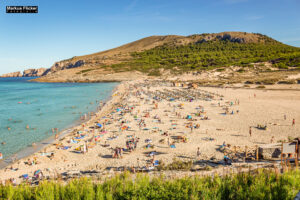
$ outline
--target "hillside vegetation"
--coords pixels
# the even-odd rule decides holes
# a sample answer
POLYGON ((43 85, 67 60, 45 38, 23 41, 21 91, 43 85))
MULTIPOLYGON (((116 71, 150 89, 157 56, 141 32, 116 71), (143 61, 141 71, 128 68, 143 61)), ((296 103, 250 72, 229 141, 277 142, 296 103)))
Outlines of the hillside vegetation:
POLYGON ((113 49, 88 55, 78 56, 62 61, 56 63, 47 71, 51 72, 36 80, 44 82, 62 82, 66 81, 83 82, 111 81, 115 80, 119 81, 135 79, 142 76, 149 75, 157 76, 163 74, 180 74, 186 72, 208 70, 216 68, 232 66, 249 67, 253 66, 253 63, 270 63, 274 67, 280 69, 296 69, 300 68, 300 48, 283 44, 267 36, 256 33, 234 32, 221 32, 223 33, 201 34, 186 36, 169 35, 167 36, 153 36, 144 38, 113 49), (129 79, 126 72, 133 74, 129 79))
POLYGON ((107 180, 102 183, 94 183, 88 179, 74 180, 65 185, 58 182, 43 182, 36 187, 32 187, 26 184, 15 187, 10 185, 4 186, 0 186, 0 199, 40 199, 75 200, 84 199, 88 200, 95 199, 126 199, 130 200, 135 199, 150 199, 154 200, 169 199, 184 199, 188 200, 193 199, 211 199, 215 200, 222 199, 226 200, 249 199, 255 200, 272 199, 293 199, 300 190, 300 175, 299 171, 288 172, 281 175, 266 170, 255 174, 246 173, 222 177, 216 176, 213 178, 209 176, 204 178, 194 177, 169 180, 162 177, 150 179, 147 175, 139 175, 135 178, 126 174, 107 180))
POLYGON ((201 40, 195 43, 190 43, 186 45, 178 45, 167 44, 160 46, 141 52, 135 52, 131 53, 132 59, 126 62, 110 65, 116 71, 128 71, 135 70, 155 74, 159 72, 159 69, 169 70, 181 72, 200 70, 209 70, 217 67, 236 66, 248 66, 252 63, 265 62, 271 62, 275 67, 287 69, 289 67, 300 67, 300 48, 292 47, 278 42, 265 37, 264 42, 250 43, 245 43, 237 41, 231 41, 230 37, 227 39, 221 38, 207 41, 201 40))

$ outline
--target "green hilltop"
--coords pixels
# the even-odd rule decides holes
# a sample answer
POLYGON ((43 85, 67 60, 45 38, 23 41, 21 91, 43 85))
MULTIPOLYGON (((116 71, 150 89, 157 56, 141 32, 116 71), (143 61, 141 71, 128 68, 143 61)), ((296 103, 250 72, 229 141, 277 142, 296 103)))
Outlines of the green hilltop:
POLYGON ((173 41, 144 51, 131 53, 132 59, 120 63, 107 66, 118 72, 135 70, 143 72, 147 72, 151 75, 159 75, 159 69, 168 69, 174 72, 182 72, 200 70, 204 70, 235 65, 236 66, 248 66, 252 63, 265 62, 271 62, 275 67, 282 68, 287 68, 291 67, 295 68, 300 67, 300 48, 289 46, 272 39, 264 35, 256 34, 258 40, 252 41, 248 41, 242 37, 233 37, 229 34, 212 37, 209 40, 205 39, 208 34, 189 36, 191 37, 197 37, 197 41, 186 44, 177 44, 173 41))
MULTIPOLYGON (((210 33, 198 34, 187 36, 170 35, 164 36, 151 36, 108 50, 88 55, 78 56, 55 63, 43 76, 34 80, 42 82, 90 82, 131 80, 137 77, 146 75, 155 76, 166 75, 164 74, 174 75, 192 71, 196 72, 201 71, 219 68, 218 70, 224 69, 229 66, 250 67, 260 64, 265 66, 271 64, 272 69, 291 71, 295 69, 300 69, 300 48, 287 45, 277 41, 265 35, 257 33, 235 32, 223 32, 221 33, 210 33)), ((254 66, 253 71, 258 70, 254 66)))

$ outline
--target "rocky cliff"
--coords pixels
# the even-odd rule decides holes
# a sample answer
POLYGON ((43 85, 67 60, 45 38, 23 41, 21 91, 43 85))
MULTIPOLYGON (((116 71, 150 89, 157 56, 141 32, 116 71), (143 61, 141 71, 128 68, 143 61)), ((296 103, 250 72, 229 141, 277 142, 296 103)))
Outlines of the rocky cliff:
POLYGON ((47 69, 45 68, 41 68, 37 69, 30 69, 24 70, 23 75, 23 77, 32 77, 41 76, 45 73, 47 69))
POLYGON ((54 73, 61 70, 76 68, 81 66, 84 65, 84 61, 83 60, 79 60, 75 62, 65 61, 56 62, 52 67, 44 71, 43 76, 46 75, 54 73))
POLYGON ((7 77, 22 77, 22 74, 19 70, 18 72, 15 72, 4 74, 0 77, 6 78, 7 77))
POLYGON ((23 75, 20 71, 16 72, 15 72, 4 74, 1 76, 0 77, 4 77, 2 78, 9 77, 35 77, 44 75, 44 73, 48 70, 45 68, 41 68, 37 69, 28 69, 23 71, 23 75))

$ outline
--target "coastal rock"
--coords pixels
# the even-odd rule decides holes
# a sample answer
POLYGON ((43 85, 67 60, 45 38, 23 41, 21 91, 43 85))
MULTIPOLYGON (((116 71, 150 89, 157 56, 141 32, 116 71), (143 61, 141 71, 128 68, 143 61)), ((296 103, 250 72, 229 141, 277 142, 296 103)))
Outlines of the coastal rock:
POLYGON ((65 61, 57 62, 49 69, 44 72, 43 75, 44 76, 48 74, 50 74, 58 71, 67 69, 76 68, 81 66, 84 65, 84 61, 83 60, 79 60, 74 63, 69 61, 65 61))
POLYGON ((9 77, 33 77, 42 76, 45 72, 48 69, 44 68, 41 68, 37 69, 28 69, 23 71, 23 75, 20 71, 16 72, 15 72, 4 74, 1 76, 0 77, 4 77, 2 78, 9 77))
POLYGON ((22 77, 22 75, 20 71, 16 72, 15 72, 4 74, 0 77, 6 78, 7 77, 22 77))
POLYGON ((23 77, 31 77, 42 76, 45 72, 47 69, 45 68, 41 68, 37 69, 30 69, 24 70, 23 75, 23 77))

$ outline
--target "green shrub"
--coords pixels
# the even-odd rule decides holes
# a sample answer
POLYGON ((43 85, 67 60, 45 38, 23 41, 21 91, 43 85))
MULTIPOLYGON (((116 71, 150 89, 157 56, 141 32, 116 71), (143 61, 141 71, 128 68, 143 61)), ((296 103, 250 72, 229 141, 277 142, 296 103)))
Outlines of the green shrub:
POLYGON ((258 86, 255 88, 259 89, 262 89, 267 88, 263 85, 258 86))
POLYGON ((209 70, 218 68, 217 71, 222 71, 227 66, 234 66, 255 67, 250 63, 265 62, 270 62, 281 69, 287 69, 287 66, 296 67, 300 66, 300 48, 288 46, 278 42, 273 41, 262 43, 241 43, 226 41, 214 40, 216 41, 209 41, 198 43, 192 43, 185 45, 177 45, 167 44, 140 52, 135 52, 131 53, 132 59, 118 64, 111 65, 111 68, 116 71, 125 70, 123 71, 135 70, 147 73, 158 73, 150 71, 155 68, 171 69, 171 73, 176 68, 182 72, 197 70, 209 70))
POLYGON ((155 200, 168 199, 211 199, 218 200, 224 199, 228 200, 247 199, 252 199, 256 200, 265 199, 293 199, 300 189, 300 173, 298 170, 294 171, 290 171, 283 174, 277 174, 268 170, 260 170, 256 172, 235 174, 221 177, 217 175, 213 177, 189 177, 174 179, 167 179, 163 176, 150 178, 148 175, 137 174, 135 178, 126 173, 116 176, 101 183, 97 183, 85 178, 72 180, 67 185, 60 182, 43 182, 35 187, 31 187, 25 184, 14 187, 10 185, 0 185, 0 199, 29 199, 33 200, 38 199, 60 199, 67 200, 72 199, 76 200, 83 199, 87 200, 94 199, 151 199, 155 200))
POLYGON ((282 69, 288 69, 288 65, 287 67, 284 63, 279 63, 275 65, 277 68, 282 69))

